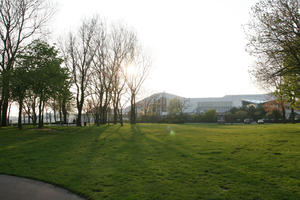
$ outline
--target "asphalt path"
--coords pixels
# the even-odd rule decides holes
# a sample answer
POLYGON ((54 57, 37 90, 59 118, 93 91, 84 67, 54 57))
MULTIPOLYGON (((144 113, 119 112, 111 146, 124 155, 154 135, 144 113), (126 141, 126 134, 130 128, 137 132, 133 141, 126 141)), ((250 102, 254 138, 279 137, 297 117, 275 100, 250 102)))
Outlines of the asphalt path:
POLYGON ((43 182, 29 179, 25 178, 5 175, 0 175, 0 199, 7 200, 84 200, 83 198, 65 189, 43 182))

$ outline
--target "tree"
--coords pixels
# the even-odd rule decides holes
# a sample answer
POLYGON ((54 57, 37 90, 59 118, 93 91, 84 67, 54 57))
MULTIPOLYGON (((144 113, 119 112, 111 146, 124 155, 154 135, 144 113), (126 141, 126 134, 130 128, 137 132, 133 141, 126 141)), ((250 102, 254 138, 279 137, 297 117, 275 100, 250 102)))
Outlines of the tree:
POLYGON ((187 100, 185 99, 181 99, 174 97, 176 98, 174 98, 169 101, 168 110, 168 114, 171 115, 182 115, 187 105, 187 100))
POLYGON ((37 104, 37 100, 38 98, 36 94, 34 94, 31 88, 30 86, 26 92, 25 98, 23 104, 24 102, 24 108, 26 115, 27 113, 28 120, 32 120, 34 126, 36 125, 37 121, 37 114, 36 110, 37 104))
MULTIPOLYGON (((284 82, 287 82, 285 77, 288 77, 292 79, 299 79, 300 73, 300 24, 299 1, 291 0, 276 0, 272 1, 268 0, 261 0, 252 7, 252 21, 247 26, 247 32, 249 41, 248 48, 249 53, 257 57, 257 62, 252 72, 257 82, 265 89, 271 89, 273 94, 277 97, 281 107, 283 120, 285 120, 285 100, 287 97, 282 89, 283 89, 284 82)), ((300 90, 293 90, 296 92, 296 96, 300 95, 300 90)), ((294 97, 290 96, 289 99, 294 97)))
POLYGON ((55 46, 51 46, 45 42, 40 40, 35 40, 26 48, 24 54, 22 55, 22 59, 21 63, 29 69, 29 74, 28 85, 30 85, 30 89, 34 95, 38 98, 38 109, 39 113, 38 117, 39 127, 40 129, 43 125, 43 113, 45 106, 45 104, 50 98, 55 96, 64 86, 65 81, 67 78, 66 70, 60 67, 60 66, 63 61, 62 59, 58 57, 58 51, 55 46))
POLYGON ((125 80, 127 85, 130 96, 130 123, 135 125, 136 121, 136 99, 139 92, 144 82, 148 75, 150 67, 151 66, 149 57, 147 57, 143 54, 141 49, 137 46, 133 46, 135 47, 132 55, 132 59, 125 67, 124 72, 125 76, 125 80))
POLYGON ((291 111, 290 119, 293 123, 295 118, 295 114, 294 110, 296 109, 297 101, 299 101, 298 97, 297 99, 297 93, 299 96, 300 92, 300 77, 291 76, 285 75, 283 79, 283 83, 280 86, 280 91, 281 91, 283 96, 287 103, 289 103, 289 106, 291 110, 291 111))
POLYGON ((87 89, 90 83, 92 63, 98 46, 95 40, 99 26, 98 25, 98 18, 94 17, 89 20, 84 20, 76 35, 70 33, 69 38, 63 48, 63 52, 65 64, 69 69, 72 75, 72 82, 75 87, 75 95, 77 111, 77 127, 82 125, 81 119, 83 106, 86 98, 88 96, 87 89))
POLYGON ((279 105, 281 106, 282 116, 283 121, 285 121, 285 99, 283 91, 281 90, 281 86, 283 83, 283 77, 281 76, 274 76, 274 75, 280 68, 280 63, 273 63, 273 65, 272 65, 261 60, 257 62, 255 67, 252 69, 251 73, 262 88, 277 97, 278 106, 279 105))
POLYGON ((248 113, 247 112, 243 110, 241 110, 237 111, 234 115, 235 115, 235 119, 238 119, 243 121, 243 120, 247 118, 248 113))
POLYGON ((136 43, 136 37, 134 33, 129 31, 124 26, 118 25, 120 26, 114 26, 111 33, 110 42, 111 53, 110 58, 111 58, 109 63, 112 77, 111 75, 112 98, 112 102, 114 117, 114 124, 116 124, 118 118, 123 118, 120 115, 120 110, 119 106, 121 103, 121 97, 124 92, 126 84, 125 80, 127 77, 122 76, 122 66, 125 66, 132 58, 136 43))
POLYGON ((203 114, 202 119, 203 122, 216 122, 217 120, 216 110, 214 109, 210 110, 208 110, 203 114))
POLYGON ((30 40, 30 38, 41 30, 53 13, 53 11, 50 7, 45 0, 0 0, 0 51, 1 54, 0 59, 2 82, 0 105, 1 123, 2 127, 7 125, 7 115, 8 103, 9 101, 11 72, 15 64, 17 54, 26 46, 26 41, 30 40))
POLYGON ((249 40, 248 47, 248 51, 259 58, 264 58, 264 64, 271 66, 278 68, 272 72, 274 76, 291 73, 300 75, 300 55, 299 53, 300 47, 299 43, 300 39, 300 24, 299 1, 291 0, 261 0, 252 7, 252 21, 247 26, 247 32, 249 40), (287 58, 288 57, 294 61, 291 65, 285 66, 283 64, 283 60, 287 58))
POLYGON ((64 80, 64 82, 63 86, 59 92, 58 98, 59 100, 60 105, 60 109, 63 115, 63 123, 67 123, 67 119, 68 113, 69 111, 70 113, 71 109, 73 98, 72 94, 70 90, 71 86, 71 82, 68 75, 67 79, 64 80))
MULTIPOLYGON (((156 94, 154 94, 140 101, 138 106, 141 108, 142 114, 145 119, 147 119, 148 116, 153 115, 159 115, 162 113, 160 112, 156 112, 158 111, 157 107, 162 107, 163 99, 165 99, 165 97, 160 96, 156 94)), ((167 110, 168 109, 164 110, 166 112, 167 110)), ((161 110, 160 108, 159 110, 161 110)))

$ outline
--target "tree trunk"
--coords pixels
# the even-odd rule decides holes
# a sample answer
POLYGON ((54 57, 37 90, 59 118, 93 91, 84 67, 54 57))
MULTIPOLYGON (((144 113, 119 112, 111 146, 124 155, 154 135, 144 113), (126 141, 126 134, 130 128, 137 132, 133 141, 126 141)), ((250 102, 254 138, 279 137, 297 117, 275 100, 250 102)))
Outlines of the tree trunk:
POLYGON ((115 107, 114 108, 114 119, 113 123, 116 124, 117 124, 118 116, 118 110, 117 106, 115 107))
POLYGON ((38 123, 38 128, 42 128, 42 101, 40 98, 39 106, 39 110, 38 123))
POLYGON ((30 124, 30 114, 29 113, 27 114, 28 120, 28 124, 30 124))
POLYGON ((290 117, 292 123, 295 123, 295 115, 294 108, 291 108, 291 112, 290 117))
POLYGON ((18 120, 18 127, 21 131, 22 127, 22 111, 23 101, 21 100, 17 103, 19 103, 19 107, 18 120))
POLYGON ((106 107, 102 107, 101 111, 102 109, 102 111, 100 115, 101 115, 101 122, 102 124, 106 124, 107 122, 107 108, 106 107))
POLYGON ((136 110, 135 106, 136 108, 135 101, 135 94, 132 94, 131 97, 131 109, 130 118, 130 122, 131 124, 135 124, 136 122, 136 110))
POLYGON ((65 123, 66 125, 67 121, 67 114, 66 103, 67 102, 63 101, 62 106, 63 119, 63 123, 65 123))
POLYGON ((7 119, 8 105, 8 97, 6 96, 5 95, 2 107, 2 119, 1 123, 2 121, 2 126, 7 126, 7 119))
POLYGON ((108 126, 110 122, 110 118, 111 110, 112 109, 108 108, 106 110, 106 119, 108 126))
POLYGON ((57 121, 56 116, 56 109, 55 108, 53 109, 54 115, 54 122, 56 122, 57 121))
MULTIPOLYGON (((76 124, 81 127, 82 125, 82 119, 81 121, 82 114, 82 110, 84 102, 84 94, 82 93, 80 97, 80 101, 77 97, 77 106, 78 114, 76 124)), ((83 91, 83 88, 81 88, 81 91, 83 91)))
POLYGON ((44 111, 45 103, 46 102, 42 101, 42 119, 41 124, 42 122, 42 126, 43 128, 44 118, 44 111))
POLYGON ((120 108, 119 111, 119 113, 120 125, 123 126, 123 119, 122 108, 120 108))
POLYGON ((7 116, 9 100, 9 77, 8 72, 10 68, 8 65, 8 69, 3 72, 2 73, 2 102, 2 117, 1 115, 2 121, 1 119, 2 126, 7 126, 7 116))
POLYGON ((100 126, 100 112, 98 111, 96 111, 95 118, 95 122, 97 126, 100 126))
POLYGON ((34 100, 32 106, 32 117, 33 125, 36 126, 37 122, 37 116, 35 106, 36 108, 36 97, 34 97, 34 100))
POLYGON ((7 119, 7 125, 10 125, 10 116, 12 103, 9 104, 9 105, 7 119))
POLYGON ((3 102, 3 98, 1 98, 0 103, 0 128, 2 125, 2 108, 3 102))
POLYGON ((60 124, 63 120, 62 119, 62 112, 60 108, 59 112, 60 124))
POLYGON ((81 104, 78 108, 78 114, 76 122, 77 126, 81 126, 80 127, 82 126, 82 122, 81 118, 82 114, 82 108, 81 104))
POLYGON ((286 121, 286 115, 285 106, 283 102, 281 104, 282 113, 282 117, 284 124, 286 121))

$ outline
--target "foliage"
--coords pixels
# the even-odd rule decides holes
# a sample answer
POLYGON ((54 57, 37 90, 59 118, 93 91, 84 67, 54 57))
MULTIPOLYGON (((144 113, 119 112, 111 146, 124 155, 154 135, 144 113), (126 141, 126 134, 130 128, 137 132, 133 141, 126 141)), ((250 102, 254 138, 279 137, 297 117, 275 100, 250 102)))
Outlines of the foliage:
POLYGON ((292 112, 295 105, 296 97, 300 95, 299 85, 300 67, 300 8, 299 1, 291 0, 276 0, 272 1, 268 0, 261 0, 252 7, 252 18, 247 27, 247 32, 249 41, 248 46, 248 52, 257 57, 257 63, 252 71, 252 75, 255 77, 257 82, 261 85, 263 89, 271 89, 281 104, 282 116, 283 120, 285 120, 285 108, 284 103, 288 102, 291 106, 292 112))
POLYGON ((225 121, 228 122, 243 122, 243 120, 248 119, 252 119, 250 120, 256 121, 259 119, 264 119, 266 114, 265 107, 261 105, 256 106, 250 105, 247 106, 244 106, 240 108, 233 107, 231 110, 225 113, 225 121))
POLYGON ((207 110, 203 115, 201 118, 202 122, 215 122, 217 121, 216 110, 214 109, 210 110, 207 110))
POLYGON ((278 110, 273 110, 266 113, 266 119, 271 120, 273 122, 277 122, 281 120, 282 119, 282 115, 280 111, 278 110))
POLYGON ((51 46, 45 42, 40 40, 35 40, 18 56, 18 64, 20 67, 16 68, 15 73, 20 74, 20 77, 16 77, 16 85, 12 87, 14 92, 12 93, 21 94, 16 86, 20 85, 22 89, 22 95, 23 100, 26 91, 31 91, 27 93, 33 95, 39 99, 39 127, 42 127, 43 123, 43 112, 45 104, 51 97, 55 97, 67 92, 63 89, 66 87, 65 84, 68 78, 68 72, 64 69, 60 67, 63 60, 58 57, 58 50, 56 50, 55 46, 51 46), (21 78, 23 72, 24 76, 21 78), (20 72, 20 70, 24 70, 20 72))

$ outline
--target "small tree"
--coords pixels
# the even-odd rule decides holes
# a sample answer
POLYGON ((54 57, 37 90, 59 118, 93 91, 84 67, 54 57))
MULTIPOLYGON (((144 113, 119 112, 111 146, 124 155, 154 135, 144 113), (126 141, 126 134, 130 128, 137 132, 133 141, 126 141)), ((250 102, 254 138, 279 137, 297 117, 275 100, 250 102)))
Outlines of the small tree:
POLYGON ((203 122, 216 122, 217 120, 216 110, 214 109, 210 110, 208 110, 203 114, 202 119, 203 122))

